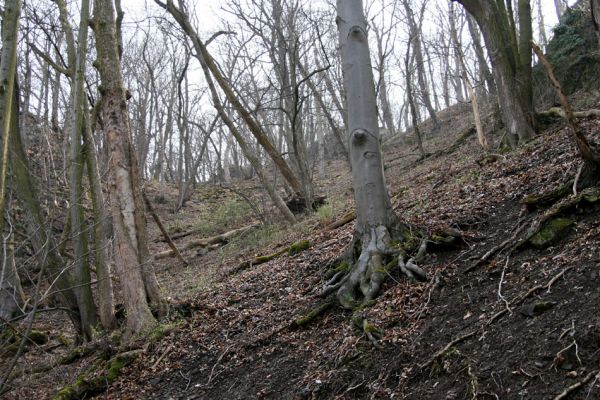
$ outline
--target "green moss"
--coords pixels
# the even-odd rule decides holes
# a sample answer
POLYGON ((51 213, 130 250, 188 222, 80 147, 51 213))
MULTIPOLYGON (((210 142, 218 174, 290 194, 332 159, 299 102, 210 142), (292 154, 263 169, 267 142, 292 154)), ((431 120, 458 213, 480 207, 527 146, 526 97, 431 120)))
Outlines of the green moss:
POLYGON ((365 333, 369 333, 373 335, 374 336, 379 337, 383 336, 383 331, 374 325, 372 324, 367 323, 363 324, 363 330, 365 333))
POLYGON ((587 191, 583 193, 582 194, 582 199, 589 203, 597 203, 600 199, 600 189, 598 188, 592 188, 587 191))
POLYGON ((304 327, 306 326, 317 317, 321 315, 331 307, 334 303, 333 298, 329 298, 323 302, 313 309, 304 315, 300 316, 295 319, 295 325, 299 327, 304 327))
POLYGON ((38 345, 42 345, 47 343, 48 341, 48 337, 45 333, 38 331, 31 331, 28 337, 29 340, 38 345))
POLYGON ((261 264, 272 260, 276 258, 289 251, 289 249, 285 249, 268 255, 260 256, 256 257, 254 264, 261 264))
POLYGON ((52 397, 52 400, 68 400, 75 399, 78 397, 76 392, 73 386, 68 386, 62 389, 52 397))
MULTIPOLYGON (((20 342, 14 342, 16 343, 12 343, 7 346, 5 346, 4 350, 5 354, 11 355, 11 356, 16 354, 17 353, 20 346, 20 342)), ((27 352, 28 349, 27 346, 24 346, 23 349, 23 353, 27 352)))
POLYGON ((310 246, 310 242, 307 240, 302 240, 291 245, 288 250, 288 254, 289 256, 293 256, 303 251, 307 250, 310 246))
POLYGON ((574 224, 573 220, 565 218, 556 218, 547 222, 534 234, 529 238, 528 242, 533 246, 537 248, 546 248, 559 240, 566 235, 574 224))
POLYGON ((92 349, 87 347, 78 347, 74 349, 73 349, 66 354, 59 362, 61 365, 65 365, 70 364, 79 359, 91 353, 92 349))
POLYGON ((334 269, 335 273, 340 272, 346 271, 348 270, 350 266, 348 262, 346 260, 342 260, 334 269))
POLYGON ((60 390, 52 399, 55 400, 73 400, 88 397, 88 394, 96 394, 105 390, 121 373, 122 369, 128 365, 142 353, 138 350, 131 351, 119 354, 109 360, 106 364, 105 370, 100 374, 90 378, 103 363, 102 359, 98 359, 95 363, 78 377, 74 383, 60 390))

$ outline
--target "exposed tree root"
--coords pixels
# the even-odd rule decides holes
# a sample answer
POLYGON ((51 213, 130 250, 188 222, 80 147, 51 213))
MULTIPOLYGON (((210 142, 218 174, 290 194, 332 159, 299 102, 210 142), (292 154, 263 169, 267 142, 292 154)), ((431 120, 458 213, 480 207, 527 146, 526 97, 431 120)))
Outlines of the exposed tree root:
POLYGON ((412 232, 410 228, 398 222, 394 227, 389 229, 382 225, 371 229, 371 231, 362 235, 356 234, 345 255, 336 267, 330 270, 326 276, 327 280, 322 288, 321 296, 325 297, 336 291, 340 303, 344 308, 353 309, 369 303, 376 297, 385 279, 389 276, 391 271, 398 268, 401 273, 416 282, 427 282, 426 272, 417 265, 423 260, 426 253, 428 244, 433 244, 441 249, 454 248, 458 245, 461 239, 461 233, 449 230, 441 235, 433 235, 430 240, 422 238, 423 234, 419 232, 412 232), (415 252, 413 256, 409 256, 409 252, 415 252))
POLYGON ((540 290, 545 289, 549 291, 552 285, 561 277, 568 271, 574 267, 570 266, 571 267, 564 268, 545 285, 540 284, 535 286, 531 288, 526 292, 520 295, 518 295, 509 302, 507 308, 505 308, 494 315, 486 322, 487 327, 503 316, 508 312, 509 307, 518 305, 526 299, 536 292, 540 290))
POLYGON ((600 380, 600 371, 596 371, 594 372, 590 372, 585 378, 578 382, 568 387, 555 397, 553 400, 560 400, 568 398, 571 394, 580 389, 588 383, 592 378, 596 381, 600 380))
POLYGON ((520 224, 510 237, 498 245, 494 247, 487 252, 474 264, 463 271, 465 273, 473 271, 486 262, 492 257, 504 249, 508 246, 515 243, 518 237, 525 229, 529 225, 525 224, 520 224))
POLYGON ((308 312, 298 317, 292 322, 291 327, 294 328, 301 327, 305 327, 318 317, 325 313, 328 310, 335 304, 335 299, 333 295, 331 295, 324 300, 314 308, 308 312))
POLYGON ((472 337, 476 334, 476 330, 471 332, 467 333, 456 338, 450 342, 443 348, 437 352, 427 361, 419 366, 420 370, 423 370, 431 365, 438 359, 448 352, 452 347, 461 342, 472 337))
POLYGON ((529 195, 522 199, 522 203, 527 206, 530 211, 537 208, 548 206, 553 204, 557 201, 571 194, 574 181, 571 181, 563 185, 558 188, 542 194, 540 195, 529 195))

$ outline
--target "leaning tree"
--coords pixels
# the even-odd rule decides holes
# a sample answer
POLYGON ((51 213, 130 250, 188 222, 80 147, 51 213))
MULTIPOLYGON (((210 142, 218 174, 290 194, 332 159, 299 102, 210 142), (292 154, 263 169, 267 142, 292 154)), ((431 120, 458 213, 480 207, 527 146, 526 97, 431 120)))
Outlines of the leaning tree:
POLYGON ((356 221, 354 239, 347 254, 347 268, 339 271, 326 285, 324 289, 325 294, 337 291, 337 298, 343 307, 352 308, 371 300, 376 296, 387 274, 387 266, 398 263, 404 272, 411 271, 422 277, 424 273, 410 260, 405 264, 401 248, 398 244, 406 242, 410 235, 410 230, 393 212, 385 181, 379 137, 377 106, 367 35, 367 27, 363 11, 362 0, 337 0, 337 20, 342 57, 344 85, 346 89, 348 112, 348 145, 352 168, 352 176, 356 207, 356 221))

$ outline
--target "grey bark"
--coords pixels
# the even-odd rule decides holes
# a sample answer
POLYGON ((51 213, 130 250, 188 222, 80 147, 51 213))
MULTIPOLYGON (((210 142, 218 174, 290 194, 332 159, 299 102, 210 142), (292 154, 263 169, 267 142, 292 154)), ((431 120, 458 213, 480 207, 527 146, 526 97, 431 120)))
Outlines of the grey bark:
POLYGON ((342 55, 344 83, 347 95, 348 113, 349 147, 352 166, 352 176, 357 214, 355 238, 356 247, 352 246, 353 262, 346 276, 336 286, 338 299, 344 307, 351 308, 362 302, 371 300, 376 296, 386 275, 383 267, 393 233, 397 227, 398 221, 392 210, 390 199, 386 188, 379 137, 376 98, 368 44, 366 23, 361 0, 337 0, 337 21, 342 55))

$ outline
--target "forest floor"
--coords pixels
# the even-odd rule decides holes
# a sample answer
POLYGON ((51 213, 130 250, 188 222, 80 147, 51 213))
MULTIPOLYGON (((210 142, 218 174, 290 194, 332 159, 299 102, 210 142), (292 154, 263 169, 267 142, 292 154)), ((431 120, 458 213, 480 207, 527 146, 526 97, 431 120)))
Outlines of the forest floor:
MULTIPOLYGON (((450 250, 432 248, 422 265, 430 282, 416 284, 393 270, 375 304, 365 311, 368 319, 382 333, 376 347, 351 321, 352 313, 335 306, 301 329, 292 323, 320 303, 319 291, 327 271, 351 240, 353 223, 329 231, 323 227, 351 212, 353 201, 349 170, 344 161, 329 162, 322 177, 316 175, 320 193, 328 195, 329 205, 292 227, 269 225, 251 230, 212 252, 183 252, 191 265, 185 267, 175 258, 156 261, 159 279, 171 306, 170 322, 173 326, 163 338, 144 345, 142 353, 100 396, 106 399, 468 399, 553 399, 573 384, 582 383, 567 399, 600 399, 600 209, 591 202, 566 212, 574 224, 547 248, 513 247, 526 233, 526 227, 551 207, 525 207, 521 201, 527 196, 544 194, 574 179, 580 159, 562 121, 546 127, 530 144, 509 153, 485 158, 473 134, 452 152, 434 152, 449 148, 470 123, 468 108, 454 108, 441 114, 442 128, 424 142, 426 150, 434 155, 419 161, 414 147, 394 138, 384 144, 386 173, 395 211, 406 221, 430 233, 449 227, 462 231, 464 245, 450 250), (294 255, 284 254, 268 262, 240 270, 240 262, 273 252, 300 240, 309 240, 310 248, 294 255), (507 240, 508 245, 483 263, 481 257, 507 240)), ((157 209, 171 233, 197 229, 196 235, 176 240, 180 246, 190 239, 214 235, 258 221, 251 207, 232 190, 203 184, 185 208, 175 215, 170 210, 177 197, 175 189, 157 209)), ((94 363, 92 356, 41 374, 26 373, 34 363, 62 356, 68 349, 56 344, 60 327, 51 317, 41 316, 36 328, 50 333, 51 341, 43 350, 33 349, 18 362, 25 373, 6 398, 49 398, 94 363)), ((258 211, 268 215, 255 181, 236 183, 233 188, 252 199, 258 211)), ((600 143, 600 119, 581 120, 589 137, 600 143)), ((154 253, 168 249, 150 220, 154 253)), ((497 145, 501 133, 494 133, 489 139, 497 145)), ((158 190, 151 186, 150 197, 158 190)))

